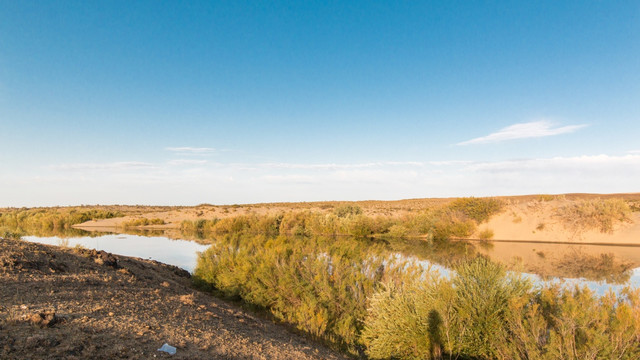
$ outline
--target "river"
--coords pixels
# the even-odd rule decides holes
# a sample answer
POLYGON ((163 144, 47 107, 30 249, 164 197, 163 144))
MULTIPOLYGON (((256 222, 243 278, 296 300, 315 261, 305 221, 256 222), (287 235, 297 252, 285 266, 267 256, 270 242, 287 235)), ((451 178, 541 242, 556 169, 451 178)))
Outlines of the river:
MULTIPOLYGON (((388 252, 397 256, 414 259, 424 266, 432 265, 447 273, 449 263, 464 258, 481 254, 507 265, 514 271, 519 271, 539 284, 561 281, 570 284, 586 285, 600 295, 610 290, 618 291, 626 285, 640 288, 640 247, 606 246, 583 245, 491 242, 473 243, 466 242, 449 244, 444 247, 440 245, 429 245, 421 241, 407 240, 388 244, 388 252)), ((23 236, 25 240, 44 244, 74 247, 78 245, 87 248, 102 250, 120 255, 150 259, 180 267, 192 273, 197 265, 198 253, 205 251, 210 245, 205 245, 192 241, 161 236, 152 236, 125 234, 107 234, 95 236, 65 237, 53 236, 44 237, 34 236, 23 236)))

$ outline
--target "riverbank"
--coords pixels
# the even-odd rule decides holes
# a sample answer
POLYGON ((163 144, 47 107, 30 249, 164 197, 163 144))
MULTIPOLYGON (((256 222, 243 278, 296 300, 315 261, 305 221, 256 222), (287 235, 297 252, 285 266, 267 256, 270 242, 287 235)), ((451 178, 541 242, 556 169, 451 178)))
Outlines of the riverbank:
MULTIPOLYGON (((632 245, 640 245, 640 192, 626 194, 589 194, 535 195, 496 197, 502 204, 501 209, 480 224, 467 238, 502 241, 553 243, 564 243, 632 245), (579 207, 585 204, 591 205, 613 200, 618 200, 627 204, 630 210, 627 218, 621 220, 601 209, 590 209, 596 213, 604 211, 603 216, 611 216, 609 224, 602 219, 586 217, 579 207)), ((127 213, 121 217, 93 220, 74 225, 75 228, 93 231, 121 229, 131 224, 144 219, 161 223, 141 226, 129 226, 128 229, 149 230, 178 230, 185 221, 192 222, 248 216, 265 217, 284 213, 303 212, 329 215, 342 206, 352 206, 361 209, 363 215, 375 223, 387 222, 414 216, 436 209, 444 207, 456 201, 455 197, 439 199, 417 199, 390 201, 322 202, 233 205, 228 206, 203 204, 193 207, 160 208, 156 207, 137 207, 133 213, 127 213)), ((411 235, 404 232, 401 236, 411 235)))
POLYGON ((287 328, 246 312, 234 305, 193 289, 188 272, 175 267, 152 261, 109 254, 92 250, 63 248, 0 238, 0 358, 7 359, 77 358, 110 359, 118 358, 141 359, 171 357, 165 353, 157 351, 165 342, 177 348, 177 353, 170 358, 179 359, 344 359, 345 357, 292 332, 287 328))

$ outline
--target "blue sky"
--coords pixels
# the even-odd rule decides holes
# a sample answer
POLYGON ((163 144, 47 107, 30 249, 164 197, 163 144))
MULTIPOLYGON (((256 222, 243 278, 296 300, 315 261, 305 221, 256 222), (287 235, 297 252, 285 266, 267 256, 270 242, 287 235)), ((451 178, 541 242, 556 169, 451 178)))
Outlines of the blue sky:
POLYGON ((390 2, 366 1, 243 2, 75 1, 0 1, 0 206, 96 204, 219 204, 288 201, 343 200, 578 192, 637 192, 640 163, 640 7, 638 1, 390 2))

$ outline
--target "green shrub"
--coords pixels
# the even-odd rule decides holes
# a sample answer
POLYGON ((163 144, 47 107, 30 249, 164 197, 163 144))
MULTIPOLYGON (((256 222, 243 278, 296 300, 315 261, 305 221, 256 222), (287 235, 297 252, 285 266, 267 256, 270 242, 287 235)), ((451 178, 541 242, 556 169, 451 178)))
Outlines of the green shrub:
POLYGON ((388 235, 393 238, 403 238, 407 236, 408 234, 408 229, 402 225, 396 225, 398 224, 394 225, 389 228, 388 235))
POLYGON ((383 277, 393 273, 388 267, 394 260, 375 255, 381 247, 354 240, 340 241, 325 237, 268 237, 260 235, 235 235, 225 236, 215 241, 213 246, 200 256, 193 278, 197 284, 231 298, 240 299, 258 308, 267 310, 278 319, 291 324, 314 337, 323 339, 355 354, 359 346, 358 340, 366 310, 366 300, 374 292, 374 286, 383 277))
POLYGON ((343 204, 334 208, 333 213, 337 216, 343 218, 341 217, 346 217, 354 215, 359 215, 363 213, 362 209, 359 206, 350 204, 343 204))
POLYGON ((489 229, 487 229, 480 231, 480 233, 478 235, 479 239, 484 240, 489 240, 493 238, 494 237, 494 233, 493 230, 489 229))
POLYGON ((450 210, 459 211, 469 218, 475 220, 478 224, 486 221, 493 215, 501 211, 503 204, 501 200, 493 198, 482 198, 469 197, 465 198, 460 198, 453 201, 449 206, 450 210))
POLYGON ((564 289, 557 285, 535 289, 526 281, 505 272, 502 267, 482 258, 460 264, 452 278, 441 278, 432 274, 412 275, 402 283, 387 284, 372 295, 361 339, 367 347, 367 354, 373 359, 429 359, 452 358, 477 359, 535 359, 540 360, 563 359, 640 359, 640 290, 624 289, 619 297, 612 293, 598 298, 587 288, 564 289))
POLYGON ((9 239, 20 239, 23 235, 23 234, 17 231, 12 230, 6 227, 0 227, 0 238, 9 239))
POLYGON ((530 291, 531 285, 526 281, 512 274, 507 274, 502 266, 482 257, 478 257, 474 260, 458 266, 452 282, 455 290, 452 305, 456 315, 454 325, 454 331, 458 337, 458 342, 451 351, 461 353, 467 356, 485 358, 498 358, 500 348, 510 338, 505 325, 510 314, 509 309, 509 301, 523 297, 530 291))
POLYGON ((418 277, 405 282, 400 286, 392 284, 384 286, 370 298, 370 304, 361 337, 368 356, 373 359, 427 359, 436 358, 441 354, 442 346, 442 321, 440 313, 445 306, 442 302, 441 294, 449 289, 442 288, 442 281, 431 273, 427 281, 417 281, 418 277))

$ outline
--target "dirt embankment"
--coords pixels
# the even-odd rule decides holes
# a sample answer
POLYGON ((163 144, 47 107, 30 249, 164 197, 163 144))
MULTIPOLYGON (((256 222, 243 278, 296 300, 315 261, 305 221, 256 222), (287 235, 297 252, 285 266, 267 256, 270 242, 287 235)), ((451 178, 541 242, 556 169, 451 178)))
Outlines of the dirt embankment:
POLYGON ((93 250, 60 248, 21 241, 0 239, 0 359, 112 359, 117 358, 140 359, 159 358, 190 359, 344 359, 344 356, 295 334, 285 327, 248 313, 233 305, 193 289, 187 271, 148 260, 119 256, 93 250), (176 356, 157 351, 165 342, 177 348, 176 356))

